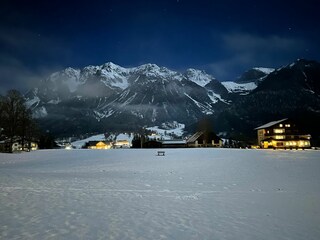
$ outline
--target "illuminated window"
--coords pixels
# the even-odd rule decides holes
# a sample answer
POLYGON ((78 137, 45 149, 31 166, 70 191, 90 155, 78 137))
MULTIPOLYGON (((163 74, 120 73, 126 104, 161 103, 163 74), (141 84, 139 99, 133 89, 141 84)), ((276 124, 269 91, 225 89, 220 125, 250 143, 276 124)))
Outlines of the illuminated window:
POLYGON ((283 129, 274 129, 274 133, 284 133, 286 131, 283 129))
POLYGON ((279 127, 283 127, 283 124, 280 124, 279 127))
POLYGON ((286 136, 277 135, 276 134, 275 139, 284 139, 285 137, 286 136))
POLYGON ((285 127, 290 127, 290 124, 285 124, 285 127))

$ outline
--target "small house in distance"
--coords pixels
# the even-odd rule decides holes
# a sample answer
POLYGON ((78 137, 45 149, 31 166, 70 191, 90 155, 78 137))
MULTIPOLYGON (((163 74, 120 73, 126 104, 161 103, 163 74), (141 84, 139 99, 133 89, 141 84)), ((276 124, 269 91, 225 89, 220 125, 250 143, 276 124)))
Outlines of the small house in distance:
POLYGON ((33 151, 38 150, 38 144, 35 142, 31 141, 23 141, 20 139, 16 139, 12 141, 11 141, 7 139, 7 140, 0 141, 0 152, 14 152, 29 151, 33 151))
POLYGON ((214 132, 200 131, 194 134, 188 139, 187 140, 187 147, 222 147, 223 142, 221 138, 217 136, 214 132))
POLYGON ((112 148, 112 144, 108 142, 100 141, 90 141, 85 144, 84 148, 91 149, 108 149, 112 148))
POLYGON ((130 148, 130 144, 128 140, 117 140, 114 144, 114 148, 130 148))
POLYGON ((284 119, 270 122, 254 129, 258 131, 257 132, 258 145, 262 148, 272 148, 276 149, 280 148, 285 149, 291 149, 295 148, 296 149, 300 148, 302 149, 306 148, 310 148, 310 138, 311 138, 310 134, 307 134, 292 121, 286 118, 284 119))

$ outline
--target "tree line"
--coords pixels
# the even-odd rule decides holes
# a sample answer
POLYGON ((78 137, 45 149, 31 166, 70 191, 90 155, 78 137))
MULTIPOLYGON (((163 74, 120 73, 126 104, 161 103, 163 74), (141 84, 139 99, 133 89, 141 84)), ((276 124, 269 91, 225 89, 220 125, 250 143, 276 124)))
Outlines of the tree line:
POLYGON ((0 139, 3 144, 7 146, 4 151, 12 152, 12 146, 14 142, 19 141, 21 145, 21 151, 30 150, 31 146, 31 142, 35 140, 37 129, 36 124, 33 120, 31 110, 26 106, 26 102, 24 97, 19 91, 15 90, 10 90, 3 96, 0 95, 0 139))

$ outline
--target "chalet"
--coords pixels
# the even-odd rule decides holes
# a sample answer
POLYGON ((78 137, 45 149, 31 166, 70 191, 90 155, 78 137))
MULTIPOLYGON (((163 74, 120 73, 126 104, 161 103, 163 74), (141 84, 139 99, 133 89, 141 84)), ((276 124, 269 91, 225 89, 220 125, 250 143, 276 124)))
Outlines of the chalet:
POLYGON ((127 140, 117 140, 114 144, 114 148, 130 148, 130 142, 127 140))
POLYGON ((279 148, 286 149, 294 149, 292 148, 299 149, 310 148, 310 140, 311 136, 298 127, 294 122, 286 118, 281 120, 270 122, 254 129, 258 131, 257 132, 258 145, 262 148, 271 148, 275 149, 279 148))
POLYGON ((91 149, 108 149, 112 148, 112 144, 108 142, 100 141, 90 141, 85 144, 84 148, 91 149))
POLYGON ((11 141, 7 139, 8 140, 1 141, 0 144, 0 152, 13 152, 30 151, 34 151, 38 149, 38 144, 35 142, 31 141, 24 141, 23 143, 21 139, 16 139, 13 141, 11 141))
POLYGON ((189 138, 187 140, 187 147, 222 147, 223 142, 221 138, 219 137, 213 132, 212 132, 201 131, 197 132, 189 138))

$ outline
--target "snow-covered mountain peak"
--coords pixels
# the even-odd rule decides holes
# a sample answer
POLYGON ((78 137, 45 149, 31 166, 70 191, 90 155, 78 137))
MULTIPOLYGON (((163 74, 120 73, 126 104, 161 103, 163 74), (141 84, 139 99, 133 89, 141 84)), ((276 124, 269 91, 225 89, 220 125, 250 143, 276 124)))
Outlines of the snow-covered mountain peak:
POLYGON ((53 81, 57 80, 58 78, 62 78, 66 79, 69 78, 79 78, 80 72, 80 70, 79 69, 75 69, 73 68, 69 67, 65 69, 54 73, 49 76, 49 79, 53 81))
POLYGON ((80 72, 82 72, 78 69, 76 69, 69 67, 59 72, 56 72, 50 75, 48 79, 49 81, 55 84, 55 88, 56 87, 62 83, 67 86, 70 92, 75 92, 77 88, 82 82, 80 79, 80 72))
POLYGON ((187 69, 184 75, 187 79, 199 85, 200 86, 204 87, 206 85, 215 78, 205 72, 206 71, 194 69, 190 68, 191 69, 187 69))
POLYGON ((138 67, 132 69, 132 72, 138 74, 142 74, 146 76, 147 77, 154 78, 158 78, 167 80, 170 78, 172 78, 176 80, 180 80, 182 79, 182 75, 179 73, 171 70, 165 67, 159 67, 158 65, 148 63, 150 64, 145 64, 138 67))
POLYGON ((108 62, 100 66, 101 69, 105 69, 105 70, 110 72, 114 71, 119 72, 128 72, 128 69, 125 68, 111 62, 108 62))
POLYGON ((149 63, 148 64, 144 64, 139 66, 133 69, 137 71, 147 72, 151 71, 152 72, 159 71, 160 69, 160 67, 158 65, 149 63))

